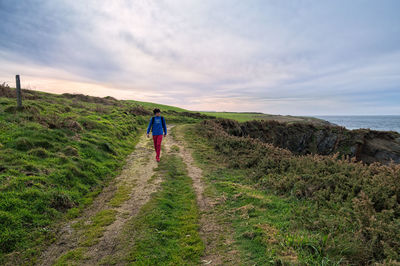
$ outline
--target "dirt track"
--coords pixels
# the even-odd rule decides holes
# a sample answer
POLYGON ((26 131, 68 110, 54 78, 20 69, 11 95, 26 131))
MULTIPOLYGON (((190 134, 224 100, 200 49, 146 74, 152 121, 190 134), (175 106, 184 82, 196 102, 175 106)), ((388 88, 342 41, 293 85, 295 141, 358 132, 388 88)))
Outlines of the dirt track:
MULTIPOLYGON (((58 259, 70 251, 80 249, 84 250, 83 256, 77 261, 73 261, 73 264, 82 265, 100 265, 106 257, 112 256, 118 247, 121 233, 126 222, 137 214, 140 209, 150 198, 152 193, 158 190, 161 179, 155 174, 154 169, 157 165, 151 140, 142 135, 133 153, 128 156, 125 166, 120 175, 96 197, 92 205, 85 210, 81 217, 69 222, 62 226, 58 234, 57 241, 47 248, 39 260, 39 265, 54 265, 58 259), (115 220, 105 228, 100 238, 91 245, 83 245, 82 240, 95 215, 104 210, 116 211, 115 220), (129 198, 117 205, 111 203, 120 187, 130 189, 129 198)), ((214 203, 204 195, 204 185, 202 177, 202 170, 195 165, 191 152, 185 145, 181 131, 175 139, 170 135, 163 139, 164 152, 170 152, 173 146, 179 147, 178 152, 187 166, 188 174, 192 179, 201 215, 200 222, 200 233, 206 247, 205 254, 202 258, 202 264, 209 265, 236 264, 235 254, 220 254, 217 248, 218 238, 228 233, 217 222, 215 214, 211 211, 214 203)), ((229 242, 231 237, 227 237, 229 242)))
POLYGON ((200 234, 205 244, 205 252, 201 260, 204 265, 236 265, 240 264, 239 257, 236 250, 231 248, 234 241, 232 234, 227 226, 220 223, 213 207, 216 203, 214 199, 206 196, 204 192, 206 185, 203 178, 203 171, 196 165, 192 156, 192 151, 183 140, 183 132, 180 130, 176 130, 177 137, 173 139, 170 143, 179 147, 179 153, 186 165, 187 166, 188 174, 192 179, 194 188, 196 193, 197 201, 201 213, 200 222, 200 234), (224 246, 221 251, 220 245, 224 246))
MULTIPOLYGON (((137 213, 141 207, 149 200, 150 196, 157 188, 160 180, 153 180, 149 182, 154 173, 154 168, 158 165, 154 159, 154 150, 152 144, 152 140, 143 135, 136 146, 135 151, 127 158, 125 166, 120 175, 107 187, 97 197, 92 205, 84 212, 83 216, 68 223, 63 226, 59 233, 58 240, 47 249, 43 254, 40 260, 40 265, 53 265, 58 258, 70 250, 79 247, 79 241, 84 233, 84 229, 74 229, 76 223, 90 224, 92 217, 101 210, 115 210, 117 214, 114 222, 105 228, 104 234, 95 245, 88 247, 84 260, 78 264, 85 265, 96 265, 104 257, 112 253, 117 244, 115 240, 119 232, 126 221, 137 213), (119 186, 125 186, 132 187, 129 198, 119 206, 113 207, 109 204, 119 186)), ((169 142, 167 138, 165 142, 169 142)))

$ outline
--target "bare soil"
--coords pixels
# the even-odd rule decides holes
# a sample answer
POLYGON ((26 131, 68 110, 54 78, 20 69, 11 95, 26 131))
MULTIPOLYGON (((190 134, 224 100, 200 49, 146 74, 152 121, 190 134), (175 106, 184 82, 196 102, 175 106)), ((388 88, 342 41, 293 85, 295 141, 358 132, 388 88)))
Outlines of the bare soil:
MULTIPOLYGON (((91 219, 101 210, 113 210, 117 213, 115 221, 108 225, 100 239, 90 247, 85 247, 85 253, 81 261, 75 261, 79 265, 97 265, 104 263, 104 259, 119 254, 118 247, 124 226, 129 220, 137 214, 140 209, 150 198, 152 193, 157 191, 162 180, 155 173, 154 169, 157 165, 152 140, 143 135, 136 146, 135 151, 126 158, 126 164, 120 175, 98 195, 91 206, 86 209, 80 217, 65 223, 58 232, 57 240, 44 251, 37 265, 52 265, 63 255, 70 251, 80 247, 80 241, 85 232, 85 227, 76 225, 91 224, 91 219), (128 186, 131 190, 128 199, 117 206, 110 203, 120 186, 128 186)), ((231 265, 240 264, 238 253, 236 249, 232 248, 234 242, 232 233, 227 225, 219 219, 213 207, 218 203, 218 199, 213 199, 204 195, 205 187, 202 170, 195 165, 191 151, 183 140, 182 133, 178 131, 176 139, 170 135, 163 139, 164 152, 174 152, 181 156, 187 166, 188 174, 191 177, 201 215, 200 222, 200 233, 206 247, 202 261, 203 265, 231 265), (177 146, 179 150, 171 147, 177 146)))
POLYGON ((117 211, 116 219, 113 223, 106 227, 103 235, 96 244, 88 248, 83 260, 78 264, 83 265, 95 265, 99 263, 103 257, 110 255, 118 244, 116 240, 118 235, 126 221, 138 213, 139 209, 149 200, 151 194, 157 190, 160 180, 158 179, 151 179, 154 174, 154 168, 157 166, 152 140, 143 135, 136 146, 135 151, 129 155, 126 161, 126 165, 119 176, 97 196, 92 205, 85 210, 82 216, 65 224, 59 231, 58 236, 58 240, 54 243, 44 252, 39 261, 39 265, 53 265, 60 256, 73 249, 79 247, 79 240, 84 233, 84 229, 73 225, 79 223, 88 224, 93 216, 101 210, 113 210, 117 211), (120 185, 125 186, 131 186, 132 188, 128 199, 119 206, 112 207, 109 203, 120 185))
POLYGON ((183 139, 182 132, 181 130, 175 130, 176 134, 176 138, 169 142, 169 145, 175 145, 179 147, 179 153, 183 160, 187 166, 188 174, 191 178, 193 182, 193 186, 195 190, 198 205, 201 213, 200 224, 200 234, 205 244, 205 253, 201 260, 204 265, 240 265, 240 260, 238 251, 235 249, 233 235, 230 226, 221 219, 216 212, 214 207, 220 199, 216 199, 206 196, 204 192, 206 187, 203 178, 203 173, 202 169, 195 165, 191 150, 183 139))

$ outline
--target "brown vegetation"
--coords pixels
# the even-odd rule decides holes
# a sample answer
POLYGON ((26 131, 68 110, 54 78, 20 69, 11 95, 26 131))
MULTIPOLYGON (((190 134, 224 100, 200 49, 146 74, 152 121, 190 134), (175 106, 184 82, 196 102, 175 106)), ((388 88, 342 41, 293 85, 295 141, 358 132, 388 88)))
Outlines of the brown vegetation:
POLYGON ((152 112, 144 108, 143 106, 137 105, 138 106, 131 107, 126 111, 125 112, 126 114, 141 115, 152 115, 152 112))
MULTIPOLYGON (((301 219, 306 229, 330 233, 332 240, 330 245, 326 245, 324 252, 333 253, 340 253, 349 263, 366 264, 377 262, 400 261, 400 191, 400 165, 396 164, 383 165, 379 163, 374 163, 367 165, 348 159, 339 159, 337 155, 333 156, 310 155, 298 156, 288 150, 280 148, 253 138, 235 136, 228 134, 221 121, 205 121, 199 125, 199 129, 231 167, 245 169, 249 169, 250 179, 257 183, 261 189, 271 190, 283 195, 291 195, 301 199, 310 200, 316 204, 316 208, 311 209, 307 208, 297 210, 292 219, 301 219)), ((224 121, 225 124, 236 122, 224 121)))
POLYGON ((178 112, 173 110, 169 110, 164 112, 166 114, 170 114, 182 116, 194 118, 203 119, 213 119, 217 118, 215 116, 211 116, 199 113, 200 112, 178 112))
MULTIPOLYGON (((16 91, 14 88, 10 88, 6 83, 2 83, 1 85, 0 83, 0 97, 15 98, 16 98, 16 91)), ((41 98, 39 94, 36 92, 31 90, 23 89, 22 90, 22 99, 37 99, 41 98)))
POLYGON ((116 99, 110 96, 104 97, 98 97, 80 94, 75 94, 65 93, 61 95, 63 96, 63 97, 71 99, 75 99, 82 102, 95 103, 100 103, 106 105, 112 105, 119 106, 120 104, 120 102, 116 99))
POLYGON ((357 161, 362 161, 366 163, 380 162, 387 164, 393 161, 400 164, 400 134, 396 132, 384 132, 365 129, 353 130, 347 130, 346 128, 337 126, 318 125, 303 123, 288 124, 275 121, 268 121, 256 120, 240 123, 233 120, 223 119, 219 119, 217 122, 225 132, 231 135, 242 137, 249 137, 260 140, 263 142, 272 144, 275 146, 287 149, 296 154, 302 155, 309 154, 331 155, 337 153, 341 156, 355 157, 357 161))

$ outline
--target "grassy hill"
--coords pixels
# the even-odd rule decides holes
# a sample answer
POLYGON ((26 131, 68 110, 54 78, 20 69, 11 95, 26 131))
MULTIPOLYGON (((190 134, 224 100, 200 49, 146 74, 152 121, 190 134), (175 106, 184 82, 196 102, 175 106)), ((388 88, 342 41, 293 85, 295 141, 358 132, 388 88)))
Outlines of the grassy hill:
MULTIPOLYGON (((203 168, 203 178, 207 185, 205 195, 212 198, 213 205, 208 212, 228 227, 235 246, 234 254, 240 254, 243 263, 251 265, 320 264, 328 265, 349 264, 398 263, 400 251, 400 165, 394 164, 382 165, 376 162, 368 165, 335 155, 324 156, 315 154, 300 155, 264 142, 257 134, 266 131, 300 140, 293 132, 316 125, 326 126, 324 121, 311 118, 269 115, 252 113, 228 113, 206 112, 198 113, 175 107, 145 102, 117 100, 111 97, 103 98, 69 94, 58 95, 27 90, 23 90, 23 109, 16 109, 15 89, 0 85, 0 263, 9 262, 10 257, 30 257, 26 261, 34 261, 44 247, 56 239, 55 230, 60 223, 82 215, 84 210, 111 180, 120 173, 127 156, 132 153, 152 114, 153 107, 160 107, 168 123, 182 124, 171 130, 171 135, 185 137, 198 165, 203 168), (236 122, 227 120, 234 128, 222 128, 223 121, 209 118, 228 117, 240 121, 254 119, 286 121, 290 125, 273 122, 255 121, 240 129, 249 129, 249 134, 243 137, 236 122), (271 124, 276 124, 276 132, 272 132, 271 124)), ((176 153, 158 166, 158 172, 168 174, 161 188, 133 220, 131 233, 136 241, 129 254, 131 262, 139 257, 145 261, 158 259, 166 251, 181 255, 182 242, 194 261, 198 261, 207 243, 201 242, 196 223, 201 213, 197 213, 192 181, 187 175, 183 161, 174 155, 180 155, 179 148, 175 147, 176 153), (164 232, 156 230, 161 223, 164 232), (155 245, 159 253, 153 253, 155 245)), ((74 258, 77 249, 61 257, 61 261, 74 258)), ((225 250, 218 241, 217 249, 225 250)), ((92 228, 101 226, 95 223, 92 228)))
POLYGON ((127 102, 136 104, 137 105, 143 106, 144 108, 151 109, 151 110, 157 107, 163 111, 168 111, 185 112, 189 112, 189 110, 173 106, 166 105, 149 102, 138 101, 132 100, 127 100, 127 102))
POLYGON ((266 114, 262 113, 244 112, 204 112, 200 111, 200 113, 211 116, 214 116, 218 118, 223 118, 230 119, 242 122, 253 120, 268 120, 266 121, 274 120, 279 122, 292 123, 309 123, 319 125, 329 125, 330 123, 324 120, 312 117, 300 116, 290 116, 266 114))
POLYGON ((189 113, 182 109, 172 107, 132 101, 119 101, 111 97, 102 98, 68 94, 58 95, 27 90, 23 90, 23 110, 17 110, 14 89, 2 86, 0 90, 0 254, 0 262, 6 254, 26 249, 33 249, 28 254, 33 255, 41 244, 52 239, 52 228, 57 221, 77 216, 84 206, 91 203, 94 196, 98 194, 106 183, 118 174, 127 155, 133 151, 138 136, 146 127, 154 106, 158 106, 168 113, 167 123, 191 123, 199 121, 202 115, 189 113))
MULTIPOLYGON (((274 120, 279 122, 292 123, 308 123, 316 125, 330 125, 330 123, 324 120, 318 118, 303 116, 277 115, 260 113, 256 112, 224 112, 198 111, 198 113, 206 115, 211 117, 231 119, 240 122, 255 120, 268 120, 266 121, 274 120)), ((185 112, 191 112, 195 113, 197 111, 190 111, 182 108, 154 103, 137 101, 132 100, 128 100, 128 102, 134 103, 150 109, 157 107, 168 112, 168 111, 185 112)))

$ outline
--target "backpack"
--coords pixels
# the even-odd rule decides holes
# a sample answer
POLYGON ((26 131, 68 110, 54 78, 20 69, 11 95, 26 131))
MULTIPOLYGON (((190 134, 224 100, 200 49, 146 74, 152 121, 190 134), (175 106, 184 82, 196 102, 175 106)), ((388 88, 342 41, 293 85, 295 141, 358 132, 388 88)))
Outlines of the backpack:
MULTIPOLYGON (((162 116, 161 115, 162 125, 162 126, 164 130, 164 135, 166 131, 166 126, 164 117, 162 116)), ((155 117, 153 115, 151 122, 151 133, 152 131, 155 117)))

